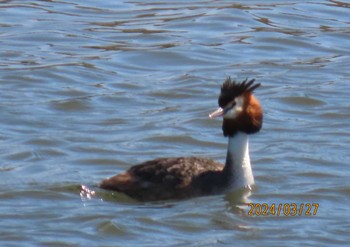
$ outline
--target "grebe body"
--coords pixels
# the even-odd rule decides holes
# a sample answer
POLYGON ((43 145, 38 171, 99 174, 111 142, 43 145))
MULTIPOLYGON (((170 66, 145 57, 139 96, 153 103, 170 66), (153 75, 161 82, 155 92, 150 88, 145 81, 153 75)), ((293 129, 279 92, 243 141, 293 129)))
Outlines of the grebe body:
POLYGON ((222 128, 224 136, 229 138, 225 165, 209 159, 193 157, 161 158, 149 161, 133 166, 125 172, 104 180, 101 182, 100 187, 104 189, 116 191, 124 193, 133 198, 144 201, 155 200, 177 199, 205 195, 220 193, 230 189, 247 188, 254 184, 254 180, 250 160, 248 135, 256 133, 261 129, 263 116, 260 104, 253 94, 253 90, 260 86, 260 84, 254 84, 254 80, 246 81, 239 83, 227 78, 221 87, 221 91, 218 102, 220 107, 215 111, 209 115, 210 118, 223 117, 223 123, 222 128))

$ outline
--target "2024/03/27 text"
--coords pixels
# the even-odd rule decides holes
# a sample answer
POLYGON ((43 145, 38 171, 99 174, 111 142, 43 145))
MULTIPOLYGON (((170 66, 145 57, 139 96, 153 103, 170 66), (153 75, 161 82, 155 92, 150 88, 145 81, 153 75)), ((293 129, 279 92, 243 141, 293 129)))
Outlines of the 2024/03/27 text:
POLYGON ((319 207, 319 203, 299 203, 301 204, 293 203, 278 203, 280 204, 270 203, 272 204, 265 203, 259 204, 261 203, 248 203, 248 207, 250 207, 249 211, 248 212, 248 216, 305 216, 316 216, 319 207))

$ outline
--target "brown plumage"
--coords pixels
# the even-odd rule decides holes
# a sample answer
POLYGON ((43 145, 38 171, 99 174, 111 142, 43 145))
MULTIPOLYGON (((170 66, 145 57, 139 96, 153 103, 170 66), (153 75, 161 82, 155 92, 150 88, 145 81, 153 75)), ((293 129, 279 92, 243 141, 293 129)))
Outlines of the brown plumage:
POLYGON ((245 114, 240 114, 237 118, 233 119, 224 119, 222 129, 225 137, 229 136, 233 136, 240 131, 249 134, 253 134, 257 132, 262 128, 263 116, 262 110, 258 101, 251 92, 244 92, 245 99, 243 107, 245 110, 245 114))
POLYGON ((225 165, 221 164, 210 159, 193 157, 163 158, 152 160, 133 166, 125 172, 102 181, 100 187, 104 189, 118 191, 126 194, 136 199, 144 201, 155 200, 176 199, 218 193, 230 188, 234 184, 235 179, 240 181, 240 185, 245 186, 254 183, 250 166, 247 134, 252 134, 258 132, 262 125, 262 110, 259 103, 252 93, 261 84, 254 84, 254 80, 237 83, 229 78, 222 85, 218 103, 222 110, 224 119, 223 124, 223 130, 224 136, 228 136, 231 143, 230 148, 235 147, 239 151, 231 150, 227 152, 228 157, 225 165), (237 96, 243 98, 243 103, 241 108, 235 108, 237 96), (237 116, 232 111, 237 110, 237 116), (227 118, 224 117, 227 112, 227 118), (238 136, 237 133, 243 133, 238 136))
POLYGON ((225 188, 225 181, 222 181, 222 185, 212 186, 212 180, 216 177, 218 172, 223 171, 224 165, 209 159, 192 157, 180 157, 178 158, 162 158, 145 162, 134 166, 125 172, 105 180, 103 180, 100 186, 104 189, 120 191, 139 200, 150 200, 177 199, 208 194, 217 193, 225 188))

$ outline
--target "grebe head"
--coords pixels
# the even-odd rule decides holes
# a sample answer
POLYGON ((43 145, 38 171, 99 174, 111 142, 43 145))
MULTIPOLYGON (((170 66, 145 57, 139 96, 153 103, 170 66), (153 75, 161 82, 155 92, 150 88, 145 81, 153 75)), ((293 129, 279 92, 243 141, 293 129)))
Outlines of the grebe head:
POLYGON ((233 137, 236 133, 241 132, 248 134, 252 134, 257 132, 261 129, 263 116, 262 109, 260 104, 253 94, 253 90, 259 87, 261 83, 254 83, 255 79, 249 81, 245 80, 240 83, 232 80, 229 76, 221 87, 221 93, 218 100, 219 108, 208 116, 213 118, 222 116, 224 120, 223 123, 223 130, 224 136, 228 136, 233 137))

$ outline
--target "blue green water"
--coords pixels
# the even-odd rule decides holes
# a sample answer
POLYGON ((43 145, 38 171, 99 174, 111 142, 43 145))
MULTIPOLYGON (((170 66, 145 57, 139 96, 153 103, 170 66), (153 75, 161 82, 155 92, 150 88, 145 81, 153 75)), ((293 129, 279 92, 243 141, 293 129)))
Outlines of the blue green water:
POLYGON ((350 84, 349 3, 340 1, 220 1, 75 1, 1 1, 0 6, 0 215, 0 246, 271 246, 346 246, 349 242, 350 218, 349 152, 350 84), (255 92, 264 107, 264 123, 262 131, 249 139, 256 186, 249 199, 252 203, 285 204, 319 203, 319 208, 315 216, 248 216, 249 207, 245 207, 230 194, 154 203, 136 203, 118 194, 96 189, 96 185, 103 179, 123 171, 134 164, 157 157, 180 156, 196 156, 207 157, 224 162, 227 140, 222 136, 220 120, 209 120, 207 114, 216 108, 220 85, 227 76, 239 79, 254 78, 263 85, 255 92), (79 185, 87 185, 96 194, 81 193, 79 185))

